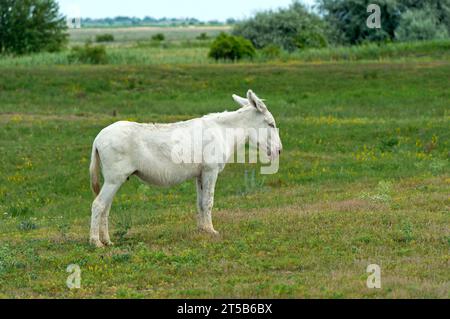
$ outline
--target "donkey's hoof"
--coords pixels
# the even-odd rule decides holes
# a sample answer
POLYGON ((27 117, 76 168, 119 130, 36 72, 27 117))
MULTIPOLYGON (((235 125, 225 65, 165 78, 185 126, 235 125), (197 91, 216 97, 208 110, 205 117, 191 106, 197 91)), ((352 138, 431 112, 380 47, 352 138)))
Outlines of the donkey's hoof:
POLYGON ((114 243, 109 240, 102 240, 101 242, 106 246, 114 246, 114 243))
POLYGON ((100 240, 92 239, 90 240, 90 244, 97 248, 103 248, 104 246, 104 245, 100 240))
POLYGON ((210 232, 209 230, 209 234, 213 235, 214 236, 220 236, 220 233, 219 232, 215 230, 211 230, 210 232))
POLYGON ((215 230, 211 228, 209 228, 199 227, 199 231, 205 233, 206 233, 213 236, 218 236, 221 234, 215 230))

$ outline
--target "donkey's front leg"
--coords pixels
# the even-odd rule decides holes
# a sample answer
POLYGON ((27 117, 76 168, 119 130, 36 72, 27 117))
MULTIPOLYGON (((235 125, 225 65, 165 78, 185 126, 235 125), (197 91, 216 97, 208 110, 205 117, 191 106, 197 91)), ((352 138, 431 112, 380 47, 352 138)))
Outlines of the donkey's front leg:
POLYGON ((214 203, 214 195, 215 187, 218 175, 218 170, 203 172, 201 176, 197 181, 198 201, 198 228, 202 231, 213 234, 214 235, 218 235, 218 233, 214 228, 212 222, 212 216, 211 214, 214 203))
POLYGON ((202 203, 203 191, 202 178, 201 176, 196 179, 197 197, 197 207, 198 219, 198 223, 199 229, 201 224, 203 213, 203 206, 202 208, 203 202, 202 203))

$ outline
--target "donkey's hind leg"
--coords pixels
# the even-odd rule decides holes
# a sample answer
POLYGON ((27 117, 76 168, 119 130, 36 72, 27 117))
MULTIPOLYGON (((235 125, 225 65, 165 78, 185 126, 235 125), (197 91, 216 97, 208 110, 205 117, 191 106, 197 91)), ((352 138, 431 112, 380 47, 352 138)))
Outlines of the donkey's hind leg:
POLYGON ((105 209, 101 215, 100 222, 99 236, 100 238, 101 243, 105 245, 106 246, 112 246, 113 244, 110 239, 109 232, 109 215, 111 208, 112 204, 109 204, 107 208, 105 209))
MULTIPOLYGON (((106 218, 106 223, 108 222, 107 218, 102 217, 108 212, 111 205, 114 197, 116 193, 119 189, 122 184, 121 183, 115 184, 105 182, 100 192, 100 193, 94 201, 92 207, 91 227, 90 236, 90 242, 97 247, 103 247, 105 243, 104 244, 100 239, 100 227, 102 227, 102 234, 105 235, 104 220, 106 218)), ((110 244, 108 242, 105 244, 110 244)))

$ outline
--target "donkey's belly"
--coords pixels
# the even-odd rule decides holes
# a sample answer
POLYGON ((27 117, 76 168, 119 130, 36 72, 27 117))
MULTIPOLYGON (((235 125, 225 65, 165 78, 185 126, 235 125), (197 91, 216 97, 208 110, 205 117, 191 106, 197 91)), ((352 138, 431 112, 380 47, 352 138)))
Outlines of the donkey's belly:
POLYGON ((200 168, 197 166, 183 166, 177 167, 173 167, 173 169, 167 170, 160 170, 144 169, 138 170, 135 174, 136 176, 146 183, 154 185, 166 187, 173 186, 177 185, 200 175, 200 168))

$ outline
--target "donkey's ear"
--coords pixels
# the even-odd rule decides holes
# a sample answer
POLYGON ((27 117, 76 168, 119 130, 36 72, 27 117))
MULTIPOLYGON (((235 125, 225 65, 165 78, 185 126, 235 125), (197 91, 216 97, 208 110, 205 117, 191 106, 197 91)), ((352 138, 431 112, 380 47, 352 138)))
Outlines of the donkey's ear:
POLYGON ((263 101, 257 97, 255 93, 251 90, 249 90, 247 94, 248 101, 249 101, 251 105, 258 109, 259 111, 263 113, 267 111, 267 108, 263 101))
POLYGON ((248 105, 250 104, 248 100, 248 99, 243 98, 237 95, 233 95, 232 98, 233 96, 234 101, 238 103, 239 105, 243 106, 243 107, 248 105))

